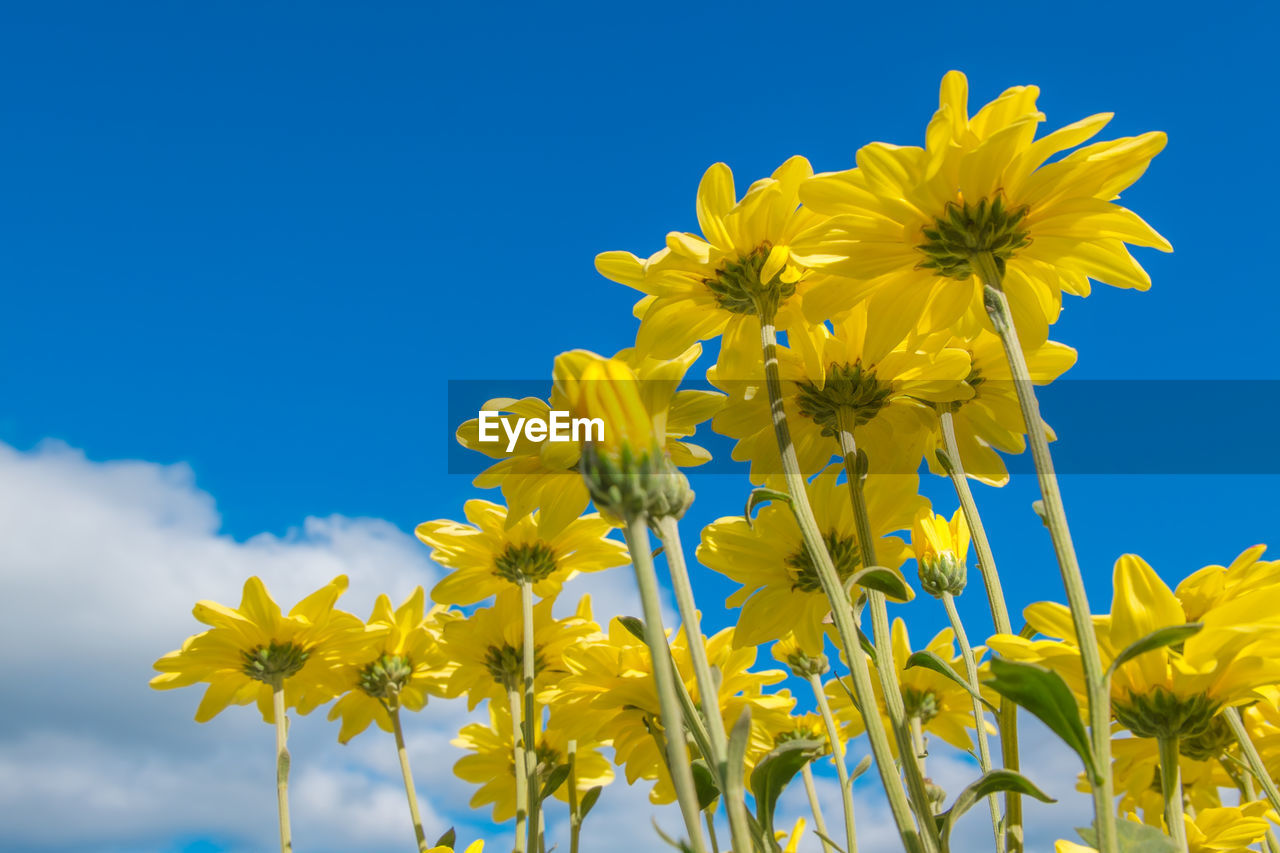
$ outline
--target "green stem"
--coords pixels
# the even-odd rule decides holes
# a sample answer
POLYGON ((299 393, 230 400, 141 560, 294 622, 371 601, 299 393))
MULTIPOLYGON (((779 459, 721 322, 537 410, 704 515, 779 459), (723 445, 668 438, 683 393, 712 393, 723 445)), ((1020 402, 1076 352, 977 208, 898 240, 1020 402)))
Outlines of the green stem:
POLYGON ((659 700, 663 727, 670 734, 665 739, 670 772, 680 808, 694 853, 706 853, 702 835, 699 809, 684 729, 683 718, 674 685, 674 667, 667 664, 670 656, 662 619, 657 577, 652 560, 647 524, 644 518, 631 518, 626 521, 625 537, 633 562, 642 605, 646 642, 649 647, 654 678, 659 700))
MULTIPOLYGON (((820 584, 832 608, 832 616, 849 665, 855 695, 861 708, 875 709, 877 705, 866 659, 862 651, 847 594, 827 550, 811 507, 786 419, 777 355, 776 331, 773 324, 773 314, 762 312, 760 319, 765 376, 774 427, 787 489, 792 499, 792 506, 806 549, 813 559, 820 584)), ((908 852, 936 853, 940 848, 936 827, 926 813, 921 820, 923 833, 916 828, 909 803, 894 762, 886 731, 878 713, 872 712, 864 716, 868 738, 896 827, 908 852)))
MULTIPOLYGON (((1232 761, 1225 758, 1220 758, 1219 763, 1235 783, 1242 796, 1241 803, 1253 802, 1259 799, 1252 775, 1241 768, 1232 761)), ((1268 853, 1280 853, 1280 841, 1273 830, 1269 821, 1267 821, 1267 829, 1264 839, 1268 853)))
POLYGON ((727 767, 727 738, 720 710, 718 684, 712 674, 706 654, 705 642, 700 626, 700 619, 684 557, 677 518, 667 515, 657 520, 657 532, 664 545, 664 551, 681 620, 683 624, 701 702, 702 716, 705 720, 712 752, 711 759, 720 770, 719 776, 726 786, 724 800, 730 826, 732 843, 735 850, 750 850, 752 842, 745 802, 745 793, 737 782, 740 776, 727 767))
POLYGON ((1179 750, 1179 739, 1177 735, 1161 736, 1157 739, 1160 759, 1161 786, 1165 805, 1164 812, 1167 832, 1182 853, 1188 853, 1188 843, 1183 816, 1183 792, 1180 769, 1179 750))
POLYGON ((824 853, 834 853, 834 847, 826 840, 828 832, 821 808, 810 763, 806 763, 802 769, 803 781, 815 828, 819 834, 824 853))
MULTIPOLYGON (((945 409, 939 413, 946 458, 941 460, 956 493, 972 539, 992 618, 995 633, 1014 634, 992 549, 968 481, 956 438, 953 413, 945 409)), ((1003 768, 1017 772, 1020 767, 1017 731, 1017 706, 1010 700, 1001 698, 997 722, 999 728, 1003 768)), ((1005 792, 1005 834, 997 842, 997 849, 1007 849, 1008 853, 1022 853, 1022 798, 1016 791, 1005 792)))
POLYGON ((576 761, 577 743, 576 739, 570 739, 567 744, 567 761, 569 773, 567 778, 570 816, 570 853, 579 853, 580 833, 582 820, 578 790, 576 761))
MULTIPOLYGON (((973 716, 975 725, 979 764, 981 772, 986 775, 992 768, 983 706, 978 696, 981 690, 976 659, 956 607, 953 594, 943 591, 942 600, 957 641, 965 667, 967 680, 975 694, 972 699, 973 716)), ((1003 835, 1000 830, 1000 816, 996 798, 994 794, 988 796, 988 801, 996 844, 997 853, 1003 853, 1005 848, 1003 835)))
POLYGON ((816 702, 823 720, 835 764, 842 797, 847 853, 856 853, 857 848, 854 805, 851 779, 848 771, 846 752, 843 741, 829 703, 819 677, 816 673, 809 673, 807 678, 814 693, 816 702))
POLYGON ((528 834, 527 849, 531 851, 541 850, 540 793, 537 748, 538 727, 535 694, 535 662, 536 650, 534 640, 533 596, 532 585, 526 581, 520 583, 522 614, 522 689, 523 699, 522 730, 526 756, 525 765, 528 811, 527 830, 528 834))
POLYGON ((521 708, 521 691, 513 684, 509 683, 507 689, 508 702, 512 721, 514 774, 515 782, 516 817, 515 840, 512 853, 526 853, 526 828, 528 821, 528 776, 526 764, 526 753, 521 708))
POLYGON ((292 844, 288 797, 288 778, 290 770, 291 758, 286 744, 288 727, 282 678, 277 678, 272 685, 273 693, 273 712, 276 740, 276 771, 279 829, 281 849, 282 853, 292 853, 292 844))
POLYGON ((420 815, 419 807, 404 739, 398 703, 387 710, 391 719, 398 756, 415 835, 420 851, 427 851, 428 847, 420 815))
POLYGON ((717 834, 715 828, 715 816, 716 808, 714 804, 708 807, 704 812, 705 821, 712 851, 712 853, 720 853, 717 834))
POLYGON ((909 720, 909 728, 912 738, 913 753, 915 757, 915 762, 922 777, 927 779, 927 759, 928 755, 927 744, 923 728, 923 720, 917 715, 912 715, 909 720))
POLYGON ((1114 853, 1118 848, 1110 738, 1111 709, 1108 682, 1105 676, 1083 579, 1070 533, 1064 506, 1034 388, 994 257, 988 252, 976 252, 972 259, 976 272, 984 284, 984 306, 1001 341, 1010 368, 1042 494, 1045 524, 1049 529, 1068 601, 1080 653, 1086 689, 1093 756, 1100 777, 1090 781, 1094 800, 1098 845, 1102 853, 1114 853))
MULTIPOLYGON (((867 589, 866 594, 872 621, 877 670, 887 715, 899 747, 899 756, 911 755, 916 746, 909 724, 898 678, 885 595, 879 591, 867 589)), ((863 568, 877 565, 874 535, 871 528, 863 487, 863 474, 858 463, 858 452, 853 434, 853 424, 849 423, 850 413, 842 408, 837 411, 837 436, 842 455, 858 538, 860 561, 863 568)), ((922 763, 903 760, 903 773, 918 816, 922 823, 932 822, 933 806, 928 794, 922 763)))
POLYGON ((1242 754, 1251 772, 1261 786, 1272 809, 1280 813, 1280 792, 1262 760, 1245 727, 1238 708, 1226 708, 1222 713, 1233 733, 1241 749, 1242 754))

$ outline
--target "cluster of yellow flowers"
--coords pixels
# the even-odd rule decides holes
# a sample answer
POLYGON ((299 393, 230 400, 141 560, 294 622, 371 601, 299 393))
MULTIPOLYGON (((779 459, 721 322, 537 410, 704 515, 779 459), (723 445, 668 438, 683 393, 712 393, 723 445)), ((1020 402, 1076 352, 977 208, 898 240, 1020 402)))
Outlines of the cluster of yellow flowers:
POLYGON ((970 116, 965 76, 949 72, 922 148, 873 143, 858 150, 855 169, 816 175, 804 157, 792 157, 739 198, 728 166, 712 165, 696 192, 700 235, 675 232, 649 257, 609 251, 596 258, 603 276, 640 291, 636 345, 609 357, 574 349, 555 359, 550 397, 489 400, 484 410, 506 420, 565 411, 604 422, 604 434, 562 443, 521 438, 510 448, 482 440, 478 419, 460 425, 457 440, 495 460, 475 485, 499 490, 506 504, 468 500, 465 519, 421 523, 416 534, 448 574, 431 590, 429 610, 421 587, 397 608, 383 595, 366 622, 334 608, 347 580, 339 577, 283 615, 255 577, 237 610, 202 601, 194 615, 209 628, 157 662, 156 688, 209 683, 196 720, 253 700, 276 727, 282 849, 290 849, 284 711, 305 714, 331 700, 343 743, 375 724, 395 736, 419 850, 428 850, 404 749, 400 709, 421 710, 431 695, 486 705, 487 721, 467 724, 454 742, 468 753, 454 767, 498 823, 515 819, 515 853, 545 853, 548 800, 567 803, 572 853, 585 818, 619 764, 629 784, 647 781, 652 802, 680 804, 683 851, 719 850, 715 817, 722 805, 735 852, 795 850, 804 822, 788 835, 773 826, 778 793, 800 775, 824 851, 856 851, 852 780, 874 764, 905 851, 947 852, 955 820, 987 799, 996 853, 1023 849, 1022 796, 1048 799, 1019 769, 1017 708, 1037 716, 1079 754, 1097 813, 1081 844, 1060 840, 1058 851, 1244 851, 1258 844, 1280 853, 1270 822, 1280 819, 1280 617, 1280 562, 1263 562, 1259 545, 1226 566, 1201 568, 1172 590, 1136 555, 1117 561, 1111 613, 1090 614, 1033 386, 1054 381, 1075 362, 1075 350, 1048 338, 1065 292, 1085 297, 1092 281, 1144 290, 1151 283, 1128 246, 1171 249, 1159 233, 1115 201, 1165 145, 1162 133, 1089 143, 1111 117, 1097 114, 1038 138, 1037 88, 1013 87, 970 116), (1038 510, 1049 531, 1069 604, 1035 603, 1016 633, 968 480, 999 486, 1009 480, 1001 455, 1031 450, 1043 494, 1038 510), (727 600, 737 626, 704 637, 677 524, 694 497, 682 472, 711 458, 689 439, 705 424, 730 439, 753 484, 745 514, 720 518, 702 530, 697 562, 741 585, 727 600), (595 623, 587 596, 561 619, 552 606, 575 576, 631 564, 643 617, 595 623), (951 625, 916 651, 888 605, 913 599, 917 587, 942 604, 951 625), (962 792, 943 792, 926 773, 930 737, 975 756, 979 778, 962 792), (971 645, 954 601, 966 589, 971 545, 996 631, 984 647, 971 645), (814 788, 812 762, 832 761, 841 785, 842 827, 829 830, 814 788), (961 509, 944 518, 919 491, 922 464, 953 483, 961 509), (657 534, 682 623, 674 633, 664 627, 651 533, 657 534), (720 346, 707 377, 718 392, 679 388, 711 338, 720 346), (805 682, 817 711, 804 713, 782 682, 789 674, 805 682), (848 742, 865 733, 871 756, 851 768, 848 742), (780 668, 758 668, 759 647, 768 644, 780 668))

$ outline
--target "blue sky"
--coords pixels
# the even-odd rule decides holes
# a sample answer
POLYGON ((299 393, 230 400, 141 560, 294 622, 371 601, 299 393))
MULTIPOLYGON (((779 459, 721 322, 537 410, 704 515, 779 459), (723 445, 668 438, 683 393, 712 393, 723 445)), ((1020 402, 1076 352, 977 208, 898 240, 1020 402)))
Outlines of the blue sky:
MULTIPOLYGON (((633 341, 632 293, 595 275, 591 259, 602 249, 654 250, 667 230, 694 229, 693 194, 703 169, 724 159, 745 185, 797 152, 823 170, 849 167, 856 147, 873 140, 919 144, 945 70, 964 69, 976 104, 1017 83, 1038 83, 1050 127, 1113 110, 1109 136, 1164 129, 1171 143, 1125 200, 1174 243, 1174 255, 1141 254, 1156 283, 1146 295, 1100 287, 1089 300, 1070 299, 1053 336, 1081 351, 1072 377, 1094 379, 1279 379, 1273 332, 1280 301, 1267 243, 1275 207, 1274 10, 1260 3, 1197 7, 1150 3, 956 4, 717 4, 142 4, 36 4, 8 10, 0 36, 0 163, 6 164, 0 191, 0 439, 28 458, 49 438, 83 451, 85 477, 113 459, 189 467, 185 490, 217 502, 212 534, 243 544, 266 532, 287 542, 309 516, 382 519, 404 532, 423 519, 460 514, 469 478, 446 472, 448 379, 537 379, 557 353, 577 346, 609 353, 633 341)), ((1142 552, 1170 581, 1276 535, 1278 477, 1238 474, 1227 476, 1068 476, 1063 488, 1094 601, 1106 607, 1111 563, 1123 551, 1142 552)), ((1018 476, 1004 491, 979 490, 1015 607, 1061 593, 1047 540, 1028 507, 1037 494, 1031 478, 1018 476)), ((1198 455, 1197 441, 1259 453, 1277 404, 1259 390, 1217 413, 1217 432, 1168 445, 1198 455)), ((698 479, 686 540, 708 519, 740 511, 746 481, 719 475, 698 479)), ((1163 424, 1150 413, 1132 426, 1159 447, 1203 404, 1194 387, 1172 384, 1163 424)), ((717 604, 731 587, 702 573, 697 581, 709 622, 728 624, 717 604)), ((1050 421, 1115 418, 1115 399, 1047 415, 1050 421)), ((940 622, 925 606, 911 612, 923 635, 940 622)), ((968 595, 961 605, 981 621, 981 595, 968 595)), ((946 489, 926 486, 949 512, 946 489)))

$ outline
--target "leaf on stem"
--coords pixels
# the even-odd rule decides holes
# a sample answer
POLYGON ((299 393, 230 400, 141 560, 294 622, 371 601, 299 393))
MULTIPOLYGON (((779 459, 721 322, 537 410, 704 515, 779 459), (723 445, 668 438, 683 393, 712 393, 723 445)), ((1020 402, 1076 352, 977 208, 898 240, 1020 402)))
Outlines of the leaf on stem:
POLYGON ((990 662, 991 672, 996 676, 986 681, 986 685, 1004 697, 1029 711, 1044 723, 1081 757, 1089 777, 1096 785, 1100 779, 1096 764, 1075 698, 1061 676, 1051 670, 1037 664, 1009 661, 995 656, 990 662))
POLYGON ((1202 622, 1193 622, 1182 625, 1168 626, 1151 632, 1123 649, 1107 669, 1105 677, 1109 680, 1120 666, 1144 653, 1165 647, 1179 644, 1200 631, 1204 627, 1202 622))
POLYGON ((936 653, 928 650, 921 650, 913 653, 906 661, 905 668, 921 667, 930 670, 950 680, 964 689, 991 711, 995 712, 997 709, 989 702, 936 653))

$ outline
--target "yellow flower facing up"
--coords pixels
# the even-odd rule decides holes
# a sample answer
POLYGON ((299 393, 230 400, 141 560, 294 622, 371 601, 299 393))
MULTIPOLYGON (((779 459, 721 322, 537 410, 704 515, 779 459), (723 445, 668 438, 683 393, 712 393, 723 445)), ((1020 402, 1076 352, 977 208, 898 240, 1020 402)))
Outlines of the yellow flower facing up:
POLYGON ((944 593, 959 595, 966 585, 966 560, 970 539, 969 529, 961 510, 957 509, 949 521, 944 516, 936 515, 928 508, 923 508, 917 512, 912 529, 911 550, 917 562, 920 580, 925 591, 939 598, 944 593))
POLYGON ((353 615, 333 609, 348 584, 346 576, 340 576, 306 597, 284 615, 259 578, 253 576, 245 582, 240 606, 234 609, 210 600, 197 603, 192 614, 210 629, 188 638, 180 649, 162 656, 153 666, 162 673, 149 682, 156 689, 170 689, 202 682, 209 684, 196 712, 195 721, 206 722, 231 704, 244 705, 255 701, 265 721, 274 724, 273 689, 282 684, 286 708, 295 708, 304 715, 349 688, 343 676, 351 659, 367 659, 389 629, 382 625, 366 625, 353 615))
MULTIPOLYGON (((502 703, 489 703, 489 724, 473 723, 463 727, 452 744, 470 752, 454 764, 454 772, 461 780, 481 786, 470 801, 470 808, 479 809, 492 804, 494 821, 500 823, 510 820, 516 814, 516 779, 514 769, 513 727, 510 713, 502 703)), ((614 772, 608 761, 600 752, 601 743, 585 734, 562 726, 554 709, 546 726, 536 738, 537 774, 540 784, 545 782, 553 770, 567 763, 569 739, 577 740, 574 764, 579 797, 592 787, 607 785, 614 779, 614 772)), ((567 781, 554 791, 554 797, 568 803, 570 789, 567 781)))
MULTIPOLYGON (((774 503, 762 508, 752 522, 740 516, 722 518, 704 528, 696 557, 705 566, 743 585, 726 600, 727 607, 741 607, 734 640, 741 645, 758 645, 793 634, 798 649, 813 657, 823 652, 824 620, 831 606, 822 589, 793 512, 785 503, 774 503)), ((889 533, 909 527, 918 509, 927 502, 917 494, 918 479, 915 475, 871 474, 863 486, 879 566, 896 570, 908 556, 907 543, 889 533)), ((861 558, 855 519, 847 485, 840 480, 841 467, 832 465, 805 486, 822 536, 842 582, 869 565, 861 558)))
POLYGON ((603 276, 647 294, 636 306, 635 314, 641 319, 636 348, 659 358, 672 358, 694 342, 722 336, 718 365, 738 377, 760 351, 761 314, 786 330, 791 346, 804 354, 815 375, 821 375, 822 363, 817 358, 822 319, 807 321, 800 303, 810 284, 808 271, 793 260, 789 245, 802 232, 815 226, 822 218, 799 205, 798 189, 813 172, 808 160, 798 156, 785 161, 770 177, 753 183, 742 199, 737 201, 733 176, 728 166, 718 162, 705 172, 697 192, 697 217, 703 236, 677 232, 668 233, 666 247, 644 261, 629 252, 605 252, 596 257, 596 266, 603 276))
MULTIPOLYGON (((584 436, 566 441, 530 440, 522 430, 512 450, 507 451, 507 442, 481 442, 479 419, 471 419, 459 426, 456 439, 464 446, 500 460, 476 477, 474 484, 481 488, 499 487, 510 508, 507 524, 513 524, 539 507, 540 524, 553 527, 584 513, 590 498, 579 469, 584 436)), ((722 395, 702 390, 676 390, 688 369, 701 355, 701 346, 696 344, 668 359, 642 357, 633 348, 621 351, 612 359, 623 362, 634 372, 642 400, 664 452, 679 467, 694 467, 712 459, 707 450, 684 440, 695 434, 698 425, 711 418, 723 403, 722 395)), ((508 427, 514 432, 518 418, 549 420, 551 411, 578 411, 581 401, 575 397, 581 372, 590 364, 607 360, 582 349, 559 355, 552 370, 557 381, 549 400, 498 398, 486 402, 481 411, 497 413, 506 424, 498 433, 506 437, 508 427)))
MULTIPOLYGON (((570 673, 558 681, 552 703, 565 727, 613 743, 616 764, 624 765, 629 785, 642 778, 657 781, 649 799, 656 804, 674 802, 675 794, 658 737, 665 737, 649 648, 617 619, 610 622, 607 641, 586 642, 567 651, 563 660, 570 673)), ((748 706, 752 709, 752 732, 746 756, 750 766, 772 747, 772 737, 762 720, 779 711, 785 714, 795 702, 786 694, 768 695, 761 692, 762 687, 781 681, 786 675, 778 670, 751 672, 758 652, 754 647, 735 647, 732 629, 726 629, 705 640, 708 663, 722 674, 718 703, 727 730, 748 706)), ((695 702, 702 705, 684 630, 674 636, 670 644, 680 679, 695 702)))
POLYGON ((329 711, 328 720, 341 720, 339 742, 346 743, 376 722, 383 731, 393 732, 389 710, 402 708, 417 712, 425 706, 429 695, 443 696, 444 687, 455 665, 444 658, 438 646, 439 618, 444 609, 437 606, 426 612, 423 588, 419 586, 399 607, 394 609, 387 595, 379 595, 367 624, 384 626, 388 629, 374 655, 365 660, 351 660, 347 666, 348 690, 329 711))
POLYGON ((629 563, 625 545, 607 536, 613 528, 596 513, 570 519, 560 516, 554 525, 541 523, 537 512, 510 524, 508 510, 500 505, 475 498, 465 503, 464 512, 470 524, 441 520, 421 523, 416 530, 417 537, 432 549, 431 559, 451 571, 432 588, 431 598, 441 604, 469 605, 529 582, 536 596, 546 599, 555 598, 565 582, 580 573, 599 571, 629 563))
MULTIPOLYGON (((954 681, 923 667, 905 667, 912 651, 907 628, 902 619, 896 618, 891 629, 894 662, 908 720, 918 719, 925 734, 935 735, 956 748, 970 752, 974 749, 969 733, 974 724, 972 695, 954 681)), ((846 738, 851 739, 866 730, 863 718, 850 699, 850 688, 846 677, 844 687, 832 680, 825 687, 825 691, 846 738)), ((964 661, 955 651, 953 630, 947 628, 935 635, 925 648, 947 661, 960 677, 964 679, 964 661)), ((875 661, 869 660, 879 713, 887 729, 890 724, 884 701, 875 661)), ((984 718, 983 723, 988 734, 996 735, 996 728, 984 718)), ((985 652, 981 646, 972 650, 978 658, 985 652)), ((890 746, 897 758, 897 742, 891 739, 890 746)))
MULTIPOLYGON (((1203 628, 1176 647, 1164 647, 1148 651, 1119 666, 1112 679, 1111 698, 1115 719, 1139 737, 1175 736, 1183 740, 1204 734, 1221 708, 1246 704, 1261 698, 1268 687, 1280 682, 1280 620, 1271 590, 1264 588, 1207 611, 1202 618, 1203 628)), ((1124 555, 1114 565, 1112 613, 1094 619, 1103 666, 1108 666, 1121 651, 1158 629, 1189 623, 1182 603, 1146 562, 1136 555, 1124 555)), ((1050 639, 1030 640, 1009 635, 993 635, 988 644, 1004 657, 1041 663, 1059 672, 1083 703, 1085 694, 1082 670, 1069 610, 1062 605, 1043 602, 1029 606, 1024 614, 1032 629, 1050 639)))
MULTIPOLYGON (((519 688, 523 675, 523 625, 520 592, 514 588, 499 594, 492 607, 477 609, 470 617, 447 620, 441 631, 441 653, 456 666, 444 686, 444 695, 451 698, 465 694, 471 709, 487 698, 504 705, 509 690, 519 688)), ((552 614, 553 601, 548 598, 535 604, 533 610, 534 633, 535 689, 538 700, 543 702, 547 693, 567 671, 564 656, 568 650, 581 643, 593 641, 600 636, 600 628, 592 619, 590 596, 582 596, 574 615, 556 620, 552 614)))
MULTIPOLYGON (((784 406, 802 472, 812 475, 839 454, 838 429, 851 429, 857 446, 867 452, 872 470, 914 473, 919 466, 926 436, 935 418, 922 403, 952 403, 970 398, 974 391, 964 382, 971 365, 965 350, 938 346, 917 348, 883 332, 884 328, 860 305, 835 324, 835 335, 822 333, 819 352, 826 374, 817 377, 790 348, 779 348, 778 360, 784 406)), ((735 375, 717 366, 708 372, 711 382, 730 396, 725 408, 712 419, 714 430, 737 441, 732 458, 751 461, 750 479, 758 483, 781 474, 782 468, 760 355, 748 373, 735 375)))
POLYGON ((927 129, 925 148, 872 143, 858 150, 856 169, 816 176, 800 188, 804 205, 832 218, 793 243, 792 255, 798 262, 839 275, 814 286, 804 299, 811 316, 831 317, 865 297, 884 310, 886 320, 906 329, 919 323, 927 332, 954 329, 971 336, 985 320, 980 284, 974 274, 973 252, 988 252, 1001 272, 1020 336, 1028 346, 1042 342, 1060 310, 1062 291, 1087 296, 1091 279, 1119 287, 1147 290, 1151 279, 1129 253, 1126 243, 1169 251, 1170 244, 1137 215, 1114 203, 1119 193, 1138 179, 1167 140, 1156 132, 1075 148, 1099 133, 1112 115, 1094 115, 1036 139, 1036 129, 1045 116, 1036 108, 1037 86, 1013 87, 970 117, 967 78, 955 70, 943 77, 939 107, 927 129))

